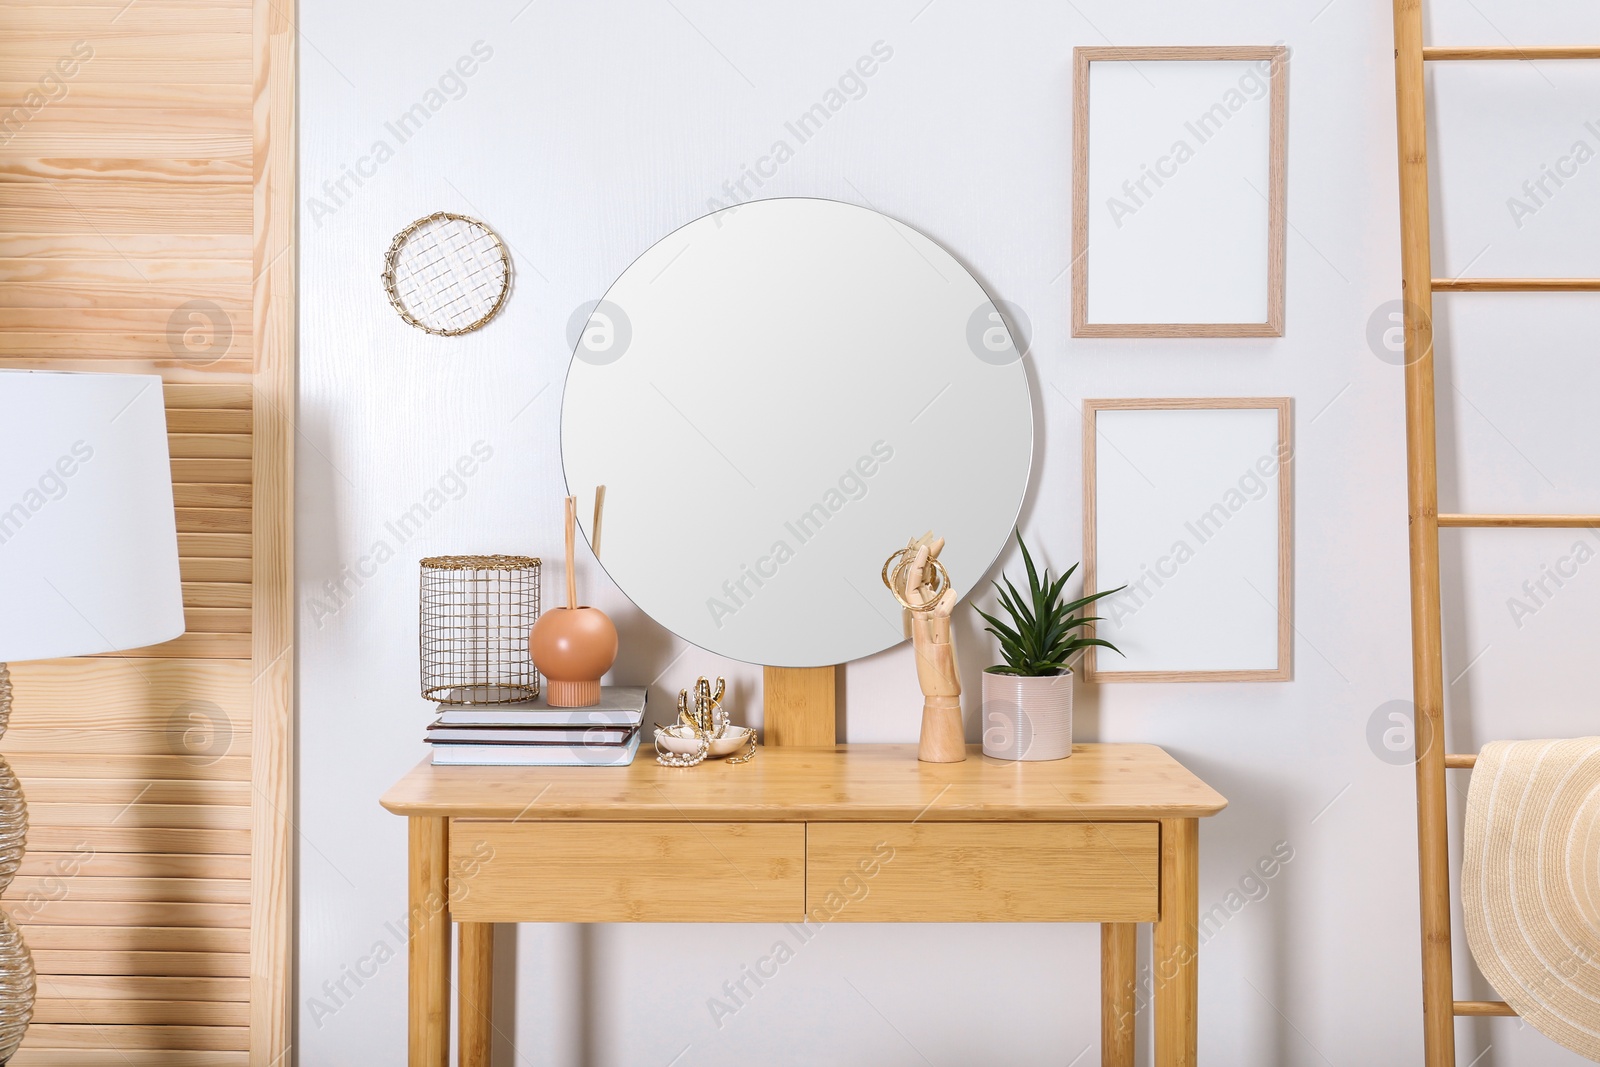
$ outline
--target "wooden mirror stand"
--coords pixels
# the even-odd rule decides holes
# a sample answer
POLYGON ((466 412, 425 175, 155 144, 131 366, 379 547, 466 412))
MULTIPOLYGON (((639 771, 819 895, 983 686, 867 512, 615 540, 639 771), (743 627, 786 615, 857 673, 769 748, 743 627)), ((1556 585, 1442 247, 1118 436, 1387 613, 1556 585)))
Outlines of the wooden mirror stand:
POLYGON ((836 745, 836 667, 790 668, 768 666, 764 668, 764 743, 768 745, 830 747, 836 745))

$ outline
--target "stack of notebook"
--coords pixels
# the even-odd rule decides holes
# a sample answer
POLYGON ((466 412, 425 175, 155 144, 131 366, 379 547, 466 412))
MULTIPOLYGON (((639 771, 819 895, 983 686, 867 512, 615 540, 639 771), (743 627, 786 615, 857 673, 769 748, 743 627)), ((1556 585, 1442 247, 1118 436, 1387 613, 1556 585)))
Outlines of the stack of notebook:
POLYGON ((425 739, 431 747, 433 765, 625 766, 631 763, 638 749, 646 701, 645 687, 603 686, 599 703, 585 708, 553 708, 543 699, 521 703, 477 706, 441 703, 439 718, 428 728, 425 739))

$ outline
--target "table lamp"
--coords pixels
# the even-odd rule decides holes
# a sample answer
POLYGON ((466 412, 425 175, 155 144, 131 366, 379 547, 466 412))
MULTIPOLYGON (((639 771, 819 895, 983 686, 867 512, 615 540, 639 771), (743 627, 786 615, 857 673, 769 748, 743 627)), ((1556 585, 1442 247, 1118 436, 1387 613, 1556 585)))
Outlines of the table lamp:
MULTIPOLYGON (((156 375, 0 371, 0 735, 8 723, 12 693, 6 662, 57 658, 121 651, 175 639, 185 630, 162 382, 156 375)), ((10 1059, 25 1034, 33 1010, 35 979, 32 958, 10 916, 0 911, 0 1065, 10 1059)), ((19 780, 0 756, 0 893, 11 883, 26 847, 27 811, 19 780)))

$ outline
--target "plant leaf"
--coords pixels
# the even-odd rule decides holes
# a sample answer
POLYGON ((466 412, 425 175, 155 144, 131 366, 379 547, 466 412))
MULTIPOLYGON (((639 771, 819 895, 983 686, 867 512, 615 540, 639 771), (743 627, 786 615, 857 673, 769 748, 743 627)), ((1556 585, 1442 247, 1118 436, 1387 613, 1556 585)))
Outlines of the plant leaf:
MULTIPOLYGON (((1049 599, 1052 604, 1058 603, 1060 598, 1061 592, 1076 566, 1071 567, 1066 573, 1062 575, 1049 590, 1049 599)), ((1069 604, 1063 609, 1068 611, 1072 610, 1069 604)))
POLYGON ((1039 587, 1039 583, 1036 569, 1028 549, 1019 532, 1017 532, 1017 539, 1024 561, 1029 583, 1030 589, 1036 591, 1039 587))
POLYGON ((1122 591, 1128 587, 1125 585, 1114 589, 1095 593, 1076 600, 1065 606, 1066 610, 1073 611, 1106 597, 1122 591))
POLYGON ((1111 649, 1126 658, 1124 653, 1109 641, 1097 638, 1074 638, 1075 648, 1084 648, 1092 645, 1111 649))
POLYGON ((989 628, 1003 631, 1005 636, 1013 640, 1017 640, 1018 636, 1014 630, 993 616, 979 609, 975 609, 982 619, 989 624, 989 628))
POLYGON ((1035 622, 1035 616, 1024 606, 1025 601, 1007 576, 1002 576, 1013 602, 1009 608, 1022 624, 1031 627, 1035 622))

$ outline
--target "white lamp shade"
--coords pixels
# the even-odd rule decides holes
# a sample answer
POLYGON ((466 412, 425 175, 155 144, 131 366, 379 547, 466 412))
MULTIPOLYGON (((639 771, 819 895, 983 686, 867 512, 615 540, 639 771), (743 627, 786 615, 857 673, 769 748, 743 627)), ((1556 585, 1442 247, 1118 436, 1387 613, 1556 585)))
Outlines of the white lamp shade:
POLYGON ((144 375, 0 371, 0 663, 129 650, 174 639, 185 631, 162 383, 160 377, 144 375))

